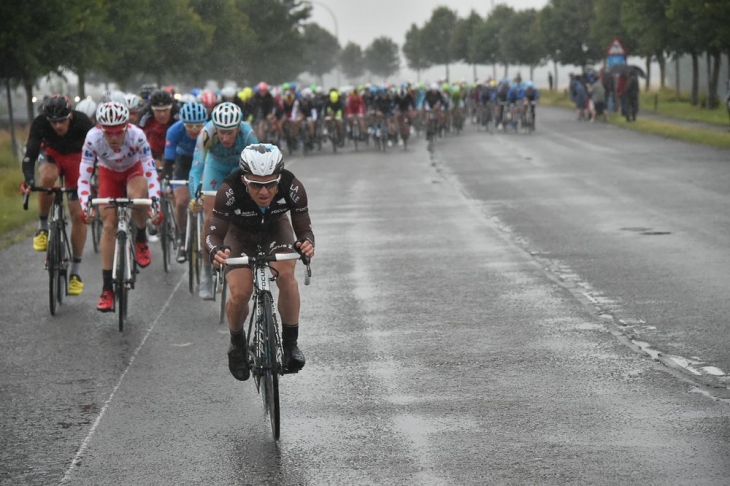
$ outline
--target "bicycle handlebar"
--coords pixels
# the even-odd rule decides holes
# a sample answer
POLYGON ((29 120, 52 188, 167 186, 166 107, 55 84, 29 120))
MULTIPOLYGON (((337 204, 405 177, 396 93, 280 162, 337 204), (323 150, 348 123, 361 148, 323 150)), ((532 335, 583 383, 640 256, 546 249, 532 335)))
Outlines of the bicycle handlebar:
POLYGON ((174 185, 188 185, 190 181, 186 180, 169 180, 169 184, 174 185))
MULTIPOLYGON (((76 188, 56 187, 30 186, 30 192, 44 192, 48 194, 57 193, 67 193, 72 192, 77 190, 76 188)), ((30 193, 26 193, 28 194, 24 194, 23 203, 23 209, 28 210, 29 201, 30 193)))
MULTIPOLYGON (((303 259, 301 254, 295 253, 277 253, 272 255, 267 255, 262 258, 258 257, 240 256, 242 257, 230 257, 226 259, 226 265, 247 265, 250 263, 254 264, 258 262, 289 261, 303 259)), ((304 284, 309 286, 312 274, 310 264, 305 262, 306 268, 304 284)))
POLYGON ((302 257, 297 253, 275 253, 277 254, 267 255, 262 258, 258 257, 240 256, 242 257, 230 257, 226 259, 226 265, 245 265, 264 262, 283 261, 298 260, 302 257))
POLYGON ((153 204, 153 200, 149 198, 94 198, 90 200, 90 204, 94 205, 103 204, 109 204, 120 205, 124 204, 141 205, 146 205, 150 206, 153 204))

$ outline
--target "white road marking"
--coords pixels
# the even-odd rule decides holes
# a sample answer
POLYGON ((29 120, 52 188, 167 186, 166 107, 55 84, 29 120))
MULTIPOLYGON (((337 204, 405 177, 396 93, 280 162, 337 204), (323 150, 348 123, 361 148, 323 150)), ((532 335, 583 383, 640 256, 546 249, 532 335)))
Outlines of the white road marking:
POLYGON ((168 308, 173 297, 184 281, 187 281, 187 272, 185 272, 161 309, 149 328, 143 339, 133 353, 128 365, 121 375, 115 387, 101 409, 89 432, 81 445, 59 484, 64 484, 69 480, 73 471, 78 465, 104 415, 114 396, 134 362, 136 357, 155 327, 160 318, 168 308))

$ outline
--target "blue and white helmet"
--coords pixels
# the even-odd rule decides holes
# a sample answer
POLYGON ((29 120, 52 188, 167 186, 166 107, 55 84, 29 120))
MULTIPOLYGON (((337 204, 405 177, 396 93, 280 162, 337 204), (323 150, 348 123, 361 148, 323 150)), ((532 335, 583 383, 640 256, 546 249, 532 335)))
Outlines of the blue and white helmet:
POLYGON ((248 173, 259 176, 267 176, 279 173, 284 169, 283 153, 275 145, 269 144, 254 144, 246 146, 241 153, 239 167, 244 173, 248 173))
POLYGON ((183 123, 205 123, 207 119, 207 111, 204 106, 200 103, 196 102, 192 102, 184 104, 180 111, 180 117, 183 123))

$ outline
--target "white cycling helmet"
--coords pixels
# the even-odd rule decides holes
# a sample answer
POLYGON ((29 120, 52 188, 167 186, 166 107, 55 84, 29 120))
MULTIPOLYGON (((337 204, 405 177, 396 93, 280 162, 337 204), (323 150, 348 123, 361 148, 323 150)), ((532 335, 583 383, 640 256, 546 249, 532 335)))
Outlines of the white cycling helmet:
POLYGON ((130 112, 134 112, 139 111, 145 106, 145 102, 140 96, 135 93, 125 93, 124 97, 127 107, 130 112))
POLYGON ((313 96, 313 92, 311 88, 307 87, 301 91, 301 94, 304 99, 311 99, 313 96))
POLYGON ((213 122, 216 127, 226 129, 238 127, 240 125, 242 118, 242 111, 238 106, 230 102, 223 102, 215 107, 212 112, 211 117, 213 122))
POLYGON ((86 114, 90 118, 94 117, 96 112, 97 105, 98 104, 88 97, 78 102, 75 109, 86 114))
POLYGON ((275 145, 269 144, 253 144, 244 148, 240 156, 239 167, 244 173, 248 173, 259 176, 267 176, 279 173, 284 169, 283 153, 275 145))
POLYGON ((129 119, 129 111, 126 106, 118 102, 113 101, 100 104, 97 109, 96 114, 97 122, 103 126, 114 126, 126 124, 129 119))
POLYGON ((126 104, 126 97, 124 92, 117 90, 112 91, 107 91, 103 93, 101 98, 101 102, 108 102, 112 101, 124 104, 126 104))
POLYGON ((230 99, 235 97, 237 92, 238 91, 234 88, 236 87, 227 86, 222 89, 221 89, 220 93, 223 98, 228 98, 230 99))

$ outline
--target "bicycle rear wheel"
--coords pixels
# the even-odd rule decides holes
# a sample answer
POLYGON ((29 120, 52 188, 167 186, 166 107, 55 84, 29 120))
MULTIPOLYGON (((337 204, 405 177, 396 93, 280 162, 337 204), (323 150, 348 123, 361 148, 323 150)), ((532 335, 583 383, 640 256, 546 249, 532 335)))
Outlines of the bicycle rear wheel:
POLYGON ((276 336, 275 321, 272 314, 272 298, 270 294, 264 292, 261 303, 263 312, 263 320, 262 325, 265 338, 263 349, 263 373, 261 379, 261 383, 263 386, 262 398, 264 402, 264 408, 269 418, 273 439, 278 440, 280 436, 280 411, 278 377, 279 379, 279 368, 277 360, 277 356, 278 350, 276 336))

